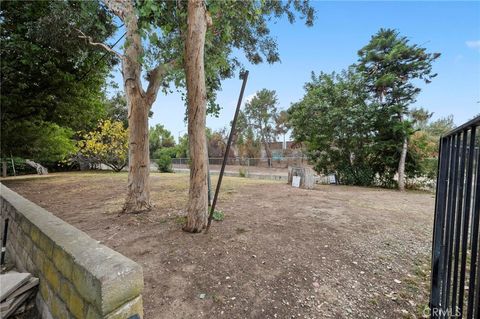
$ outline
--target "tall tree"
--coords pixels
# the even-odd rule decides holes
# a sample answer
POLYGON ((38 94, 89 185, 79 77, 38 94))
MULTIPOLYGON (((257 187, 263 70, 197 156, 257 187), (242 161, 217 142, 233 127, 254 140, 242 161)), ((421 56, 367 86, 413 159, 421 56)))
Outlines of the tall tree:
POLYGON ((57 161, 63 159, 72 149, 74 143, 71 139, 74 131, 89 130, 95 127, 98 120, 104 115, 103 92, 106 77, 114 61, 109 57, 101 59, 104 52, 87 44, 76 36, 75 26, 82 25, 85 31, 96 35, 99 40, 104 40, 111 36, 115 29, 112 19, 105 8, 97 2, 87 1, 2 1, 0 9, 0 28, 1 92, 0 98, 1 136, 1 156, 17 156, 30 158, 39 161, 57 161))
MULTIPOLYGON (((200 232, 206 226, 207 206, 207 159, 205 132, 205 119, 207 102, 208 100, 210 113, 218 111, 218 107, 215 102, 215 93, 220 87, 221 79, 233 76, 235 68, 241 66, 240 62, 232 53, 233 49, 239 49, 244 51, 248 60, 255 64, 261 63, 264 59, 271 64, 279 60, 276 42, 269 36, 267 21, 271 16, 278 17, 286 13, 291 23, 295 20, 295 10, 300 12, 308 25, 312 24, 314 12, 307 1, 290 0, 285 2, 275 1, 208 1, 208 9, 203 2, 196 0, 189 0, 187 8, 187 32, 182 38, 185 42, 184 68, 186 76, 189 134, 191 165, 190 185, 187 222, 183 230, 191 232, 200 232)), ((182 2, 177 2, 175 12, 182 9, 182 2)), ((181 12, 177 16, 182 17, 181 12)))
POLYGON ((415 102, 417 96, 421 90, 414 81, 418 79, 428 83, 437 75, 432 72, 432 63, 441 55, 437 53, 427 53, 426 49, 415 44, 410 44, 408 38, 400 35, 398 31, 390 29, 380 29, 371 39, 368 44, 358 51, 359 59, 358 68, 364 75, 372 95, 376 100, 385 117, 379 120, 384 122, 385 133, 380 131, 379 138, 394 139, 396 144, 391 147, 393 157, 398 158, 398 189, 402 191, 405 189, 405 166, 407 154, 409 136, 413 133, 412 124, 406 117, 410 105, 415 102))
POLYGON ((150 157, 154 159, 154 155, 160 148, 171 148, 175 146, 175 141, 173 136, 170 131, 168 131, 162 124, 158 124, 153 127, 150 127, 149 132, 149 145, 150 157))
POLYGON ((126 199, 123 208, 123 212, 139 212, 150 209, 152 205, 150 198, 149 173, 150 169, 148 127, 148 118, 151 107, 156 98, 163 80, 176 61, 174 59, 168 61, 162 60, 159 64, 148 71, 145 76, 148 86, 145 91, 142 85, 142 61, 145 61, 144 48, 141 35, 145 33, 144 27, 140 20, 146 15, 145 8, 149 9, 153 2, 136 2, 129 0, 104 0, 106 6, 124 23, 126 34, 123 55, 103 43, 95 41, 80 30, 81 37, 87 39, 91 45, 98 46, 116 55, 121 60, 125 95, 127 100, 129 135, 129 168, 126 199))
POLYGON ((374 126, 375 109, 367 103, 367 95, 363 78, 351 68, 339 74, 328 74, 322 73, 317 76, 312 73, 312 80, 305 85, 305 94, 301 101, 293 104, 288 111, 294 139, 305 144, 310 159, 314 164, 315 171, 325 174, 335 174, 340 183, 354 185, 373 185, 376 174, 382 175, 382 171, 375 171, 375 159, 372 150, 374 126))
MULTIPOLYGON (((267 22, 271 17, 279 17, 285 13, 291 23, 297 18, 293 12, 297 10, 308 25, 312 24, 314 11, 306 1, 290 0, 285 2, 273 1, 208 1, 208 8, 202 8, 197 1, 192 1, 116 0, 103 0, 106 4, 124 24, 127 31, 124 54, 114 53, 121 59, 124 82, 129 111, 129 123, 130 137, 128 193, 124 211, 139 211, 151 208, 148 183, 148 168, 147 117, 148 111, 162 85, 165 92, 169 92, 169 84, 173 83, 177 88, 187 87, 186 101, 188 106, 189 125, 190 154, 192 161, 199 161, 192 165, 199 173, 192 176, 190 189, 203 194, 189 196, 189 210, 196 209, 199 216, 206 215, 206 209, 203 199, 207 189, 203 177, 195 178, 204 174, 206 159, 205 137, 195 137, 190 134, 205 134, 203 100, 208 101, 208 112, 217 113, 219 109, 215 101, 215 93, 220 87, 221 79, 232 77, 236 68, 241 67, 241 63, 233 54, 234 49, 239 49, 244 51, 248 60, 253 63, 261 63, 264 59, 271 64, 279 60, 276 43, 269 33, 267 22), (144 93, 140 79, 142 66, 159 62, 160 64, 147 73, 148 89, 144 93), (198 58, 204 57, 205 61, 191 61, 191 56, 187 57, 190 46, 200 48, 197 43, 186 44, 187 40, 204 42, 200 52, 196 54, 198 58), (195 32, 189 37, 189 14, 199 14, 198 11, 204 11, 204 17, 196 18, 195 32), (204 30, 200 19, 207 21, 212 18, 212 27, 204 30), (190 74, 203 75, 203 79, 189 79, 190 74), (189 70, 190 64, 199 68, 202 63, 204 70, 189 70), (142 36, 149 44, 145 49, 142 45, 142 36), (200 87, 193 86, 193 80, 198 80, 200 87), (201 101, 192 101, 195 96, 200 97, 201 101), (189 10, 190 5, 198 9, 189 10)), ((89 38, 91 44, 102 46, 109 51, 114 51, 101 43, 96 42, 89 38)), ((185 230, 202 230, 197 227, 189 228, 185 230)), ((204 220, 200 217, 195 220, 204 220)))
POLYGON ((277 106, 278 101, 275 90, 262 89, 261 91, 257 92, 253 98, 245 104, 244 113, 249 125, 256 133, 263 145, 268 159, 268 164, 270 167, 271 163, 272 153, 270 149, 270 144, 276 141, 276 124, 275 120, 277 117, 277 106))
POLYGON ((286 148, 286 135, 290 129, 289 124, 288 112, 284 110, 282 110, 276 115, 275 120, 275 126, 276 134, 281 135, 283 136, 283 140, 284 148, 286 148))
POLYGON ((207 94, 204 63, 204 54, 205 38, 207 27, 211 20, 207 13, 206 7, 203 0, 188 0, 187 27, 187 31, 185 45, 185 69, 187 93, 189 146, 191 162, 190 167, 190 179, 189 198, 187 208, 187 222, 183 230, 190 232, 201 232, 207 222, 207 215, 208 199, 206 191, 208 187, 207 183, 208 165, 207 142, 205 133, 206 125, 206 116, 207 94))

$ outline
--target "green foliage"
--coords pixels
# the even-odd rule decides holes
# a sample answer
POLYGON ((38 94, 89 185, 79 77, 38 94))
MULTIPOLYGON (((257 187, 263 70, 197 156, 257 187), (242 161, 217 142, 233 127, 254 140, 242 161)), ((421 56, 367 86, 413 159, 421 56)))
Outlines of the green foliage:
POLYGON ((212 216, 213 220, 218 221, 223 221, 225 217, 225 216, 224 212, 219 210, 216 210, 214 211, 212 216))
POLYGON ((90 162, 96 164, 105 164, 117 172, 122 170, 127 165, 128 155, 128 131, 123 126, 122 122, 113 122, 109 120, 99 122, 97 129, 83 135, 81 140, 77 142, 79 153, 90 162))
POLYGON ((261 144, 258 139, 253 132, 252 128, 248 127, 242 134, 239 134, 237 141, 238 150, 241 157, 248 158, 256 158, 260 157, 260 150, 261 144))
MULTIPOLYGON (((208 15, 212 19, 212 24, 207 30, 205 45, 205 69, 209 113, 218 114, 219 108, 215 101, 216 93, 221 87, 221 80, 233 77, 236 71, 243 68, 243 64, 237 56, 237 52, 243 52, 247 61, 253 64, 258 64, 263 62, 274 63, 280 60, 276 39, 269 34, 268 22, 273 19, 278 19, 285 15, 292 24, 297 18, 304 19, 307 26, 312 26, 314 18, 314 10, 307 1, 299 1, 295 0, 281 1, 272 0, 262 1, 213 0, 206 3, 208 15)), ((140 24, 144 39, 151 44, 147 49, 142 62, 149 65, 177 60, 177 67, 168 75, 163 88, 166 92, 171 91, 170 84, 178 88, 185 88, 185 77, 183 66, 184 42, 187 24, 187 1, 169 1, 143 0, 137 2, 137 7, 140 18, 140 24)))
POLYGON ((372 132, 375 109, 366 103, 366 94, 363 79, 353 68, 340 74, 328 74, 322 73, 318 76, 312 73, 312 80, 305 85, 306 94, 300 102, 293 104, 288 111, 293 137, 298 141, 305 143, 309 157, 313 164, 316 171, 325 174, 335 173, 340 183, 355 185, 370 185, 374 183, 376 171, 372 169, 371 164, 375 159, 372 148, 373 137, 372 132))
POLYGON ((121 93, 117 92, 115 95, 110 98, 105 100, 105 118, 110 120, 114 122, 121 122, 125 128, 128 128, 128 114, 127 103, 125 95, 121 93))
POLYGON ((252 99, 246 103, 243 112, 243 116, 245 117, 248 127, 252 129, 256 136, 263 144, 268 158, 273 157, 269 148, 269 144, 276 141, 277 131, 277 125, 276 121, 277 115, 277 109, 278 99, 274 90, 261 89, 263 90, 258 91, 252 99))
POLYGON ((25 159, 17 157, 12 157, 14 158, 4 158, 0 159, 0 170, 4 168, 1 168, 2 163, 5 162, 7 166, 7 175, 9 176, 20 175, 32 174, 36 174, 36 169, 27 164, 25 159))
POLYGON ((154 155, 155 159, 154 160, 157 165, 160 172, 173 172, 172 167, 172 158, 174 158, 176 154, 176 150, 173 146, 169 148, 162 148, 158 149, 154 155))
POLYGON ((397 113, 403 114, 407 113, 409 105, 414 102, 420 90, 412 80, 417 79, 430 83, 437 74, 432 73, 432 63, 441 55, 438 53, 427 53, 425 48, 420 47, 415 44, 410 44, 407 37, 400 36, 398 31, 391 29, 380 29, 371 39, 369 43, 358 51, 359 59, 358 69, 364 76, 366 80, 366 84, 372 96, 380 100, 381 103, 392 108, 397 113))
POLYGON ((430 174, 430 163, 425 161, 432 153, 430 139, 419 133, 415 135, 415 130, 425 126, 431 114, 422 109, 408 110, 421 90, 415 84, 414 80, 422 80, 428 83, 437 75, 432 73, 432 64, 441 54, 426 53, 426 49, 410 43, 406 37, 401 37, 396 30, 382 29, 359 52, 359 63, 340 74, 321 74, 317 78, 313 73, 311 82, 305 85, 306 94, 300 102, 293 104, 289 110, 289 121, 293 129, 293 137, 307 146, 309 156, 318 172, 328 174, 335 173, 340 183, 358 185, 380 185, 386 187, 396 187, 396 182, 394 178, 397 173, 404 139, 411 141, 406 158, 405 171, 408 177, 430 174))
POLYGON ((447 133, 455 128, 455 125, 453 119, 453 115, 449 115, 451 116, 444 117, 430 123, 425 129, 425 131, 438 141, 442 135, 446 134, 447 133))
POLYGON ((164 128, 164 125, 158 124, 153 127, 150 127, 149 132, 149 142, 150 154, 156 158, 157 151, 163 148, 171 148, 175 146, 175 142, 174 138, 171 133, 171 132, 164 128))
POLYGON ((175 148, 176 150, 176 158, 188 158, 189 156, 189 147, 188 136, 189 135, 185 134, 184 135, 180 137, 179 142, 176 146, 175 148))
MULTIPOLYGON (((407 37, 401 36, 398 31, 390 29, 380 29, 371 39, 369 43, 358 51, 359 59, 357 69, 363 76, 372 104, 376 104, 377 111, 376 122, 374 126, 376 130, 373 150, 377 159, 373 164, 373 169, 380 173, 380 180, 383 185, 392 185, 394 176, 398 169, 404 140, 409 138, 415 132, 414 127, 415 116, 419 119, 425 121, 430 115, 420 112, 410 112, 409 107, 416 99, 421 90, 416 84, 418 80, 430 83, 437 74, 432 72, 432 63, 440 57, 440 53, 427 53, 425 48, 410 43, 407 37)), ((407 174, 414 174, 418 169, 418 161, 414 154, 407 154, 405 170, 407 174)))
POLYGON ((62 127, 54 123, 39 121, 32 122, 28 121, 18 121, 13 123, 9 123, 9 127, 4 129, 9 133, 2 137, 2 141, 16 135, 15 140, 23 140, 29 138, 23 145, 16 145, 13 154, 21 154, 25 157, 39 162, 48 162, 61 161, 75 151, 75 142, 72 140, 73 132, 70 128, 62 127))
POLYGON ((437 176, 437 172, 439 140, 441 136, 454 129, 455 126, 453 120, 453 116, 450 116, 438 119, 433 121, 422 123, 420 125, 416 124, 417 130, 410 138, 409 145, 409 154, 416 159, 417 165, 416 170, 412 173, 410 171, 410 177, 415 176, 423 176, 429 179, 435 180, 437 176))
POLYGON ((95 35, 97 41, 103 41, 113 34, 114 28, 111 17, 102 5, 95 1, 3 1, 1 5, 0 20, 0 48, 2 93, 0 97, 2 125, 1 130, 1 148, 3 156, 14 155, 36 159, 58 159, 64 156, 66 151, 72 145, 65 140, 74 131, 91 129, 104 112, 102 88, 105 84, 105 78, 114 62, 110 56, 94 65, 104 52, 80 39, 76 28, 81 28, 84 32, 95 35))
POLYGON ((284 110, 282 110, 275 115, 275 130, 276 134, 281 135, 283 135, 287 134, 290 128, 289 123, 288 112, 284 110))

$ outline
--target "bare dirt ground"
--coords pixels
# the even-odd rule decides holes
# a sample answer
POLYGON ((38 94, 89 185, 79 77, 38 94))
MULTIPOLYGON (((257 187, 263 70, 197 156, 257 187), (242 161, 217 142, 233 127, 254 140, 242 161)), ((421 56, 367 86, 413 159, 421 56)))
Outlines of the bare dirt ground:
POLYGON ((278 182, 240 178, 225 178, 218 208, 225 212, 225 221, 214 222, 209 234, 188 234, 181 231, 188 190, 188 176, 184 174, 152 174, 152 196, 157 208, 148 213, 137 215, 119 215, 126 183, 126 173, 67 173, 46 178, 2 180, 4 184, 100 241, 143 265, 145 279, 144 302, 146 318, 413 318, 420 316, 427 302, 428 274, 434 199, 433 194, 338 186, 319 186, 314 190, 296 189, 278 182))

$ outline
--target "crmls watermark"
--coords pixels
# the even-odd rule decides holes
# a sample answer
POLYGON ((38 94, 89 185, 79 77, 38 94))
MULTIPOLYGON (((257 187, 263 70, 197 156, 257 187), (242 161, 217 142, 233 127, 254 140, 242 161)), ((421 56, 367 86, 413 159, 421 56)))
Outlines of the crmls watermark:
POLYGON ((435 318, 444 318, 442 317, 451 318, 456 318, 461 316, 461 312, 459 307, 455 307, 455 309, 444 309, 433 307, 435 308, 431 308, 427 306, 427 307, 424 308, 423 313, 423 317, 426 318, 432 317, 435 318))

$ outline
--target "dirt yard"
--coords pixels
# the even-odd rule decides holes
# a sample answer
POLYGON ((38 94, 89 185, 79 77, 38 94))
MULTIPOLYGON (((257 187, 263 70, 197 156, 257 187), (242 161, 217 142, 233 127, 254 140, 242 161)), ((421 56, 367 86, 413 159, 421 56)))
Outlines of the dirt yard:
POLYGON ((4 184, 110 247, 143 265, 145 280, 144 303, 146 318, 414 318, 420 315, 427 302, 429 261, 434 199, 432 194, 337 186, 319 186, 314 190, 296 189, 278 182, 240 178, 225 178, 218 207, 225 213, 225 220, 213 223, 210 234, 188 234, 181 231, 188 188, 188 176, 184 174, 152 174, 152 196, 157 208, 148 213, 137 215, 119 215, 126 184, 126 173, 67 173, 44 178, 2 180, 4 184))

